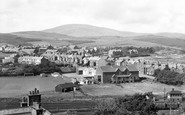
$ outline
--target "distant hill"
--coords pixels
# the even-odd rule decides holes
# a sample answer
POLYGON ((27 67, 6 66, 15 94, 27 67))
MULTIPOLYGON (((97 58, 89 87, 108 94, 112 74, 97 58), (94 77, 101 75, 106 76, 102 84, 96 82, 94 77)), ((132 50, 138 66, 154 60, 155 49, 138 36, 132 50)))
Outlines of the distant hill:
POLYGON ((172 33, 165 32, 161 33, 156 33, 155 35, 161 36, 165 37, 172 38, 185 39, 185 34, 179 33, 172 33))
POLYGON ((31 44, 29 43, 36 44, 50 44, 58 46, 72 44, 76 44, 84 46, 124 46, 128 45, 137 46, 144 46, 142 47, 148 46, 163 45, 168 46, 181 47, 185 48, 184 46, 185 42, 185 34, 177 33, 147 33, 140 33, 128 32, 120 31, 108 28, 94 26, 90 25, 82 24, 67 24, 69 25, 64 25, 49 29, 41 31, 27 31, 17 32, 5 34, 0 34, 0 43, 6 43, 15 45, 22 44, 31 44))
POLYGON ((66 35, 54 33, 50 33, 39 31, 25 31, 23 32, 17 32, 11 33, 11 34, 26 38, 32 38, 44 40, 59 40, 68 39, 75 38, 67 35, 66 35))
POLYGON ((175 36, 171 36, 167 37, 163 36, 151 35, 147 35, 143 36, 139 36, 135 37, 135 40, 140 41, 148 42, 153 43, 160 44, 162 45, 176 47, 185 48, 185 39, 181 39, 179 36, 179 38, 175 36))
POLYGON ((41 41, 37 39, 26 38, 14 35, 10 34, 0 34, 0 43, 5 43, 15 45, 31 45, 31 44, 27 42, 30 42, 41 41))
POLYGON ((67 25, 59 26, 57 27, 45 30, 43 31, 45 32, 54 33, 63 34, 71 36, 80 37, 97 36, 134 36, 138 35, 137 33, 129 32, 123 32, 112 29, 101 27, 94 26, 90 25, 80 24, 69 24, 67 25))

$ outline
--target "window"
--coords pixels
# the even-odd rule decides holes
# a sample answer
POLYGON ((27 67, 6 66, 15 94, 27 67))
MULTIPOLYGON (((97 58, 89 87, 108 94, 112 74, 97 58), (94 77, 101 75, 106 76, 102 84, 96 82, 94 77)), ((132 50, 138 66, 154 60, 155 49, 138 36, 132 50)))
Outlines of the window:
POLYGON ((98 81, 101 82, 101 75, 98 75, 98 81))

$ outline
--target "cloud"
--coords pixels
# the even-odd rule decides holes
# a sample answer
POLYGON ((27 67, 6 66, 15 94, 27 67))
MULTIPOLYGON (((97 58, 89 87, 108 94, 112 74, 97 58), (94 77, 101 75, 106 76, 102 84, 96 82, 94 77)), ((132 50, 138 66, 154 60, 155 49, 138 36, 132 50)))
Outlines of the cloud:
POLYGON ((185 20, 184 22, 185 16, 185 7, 184 0, 123 0, 0 0, 0 32, 26 31, 27 30, 41 30, 65 24, 76 23, 81 23, 108 27, 124 31, 147 32, 159 32, 163 31, 176 32, 181 32, 185 33, 185 20))

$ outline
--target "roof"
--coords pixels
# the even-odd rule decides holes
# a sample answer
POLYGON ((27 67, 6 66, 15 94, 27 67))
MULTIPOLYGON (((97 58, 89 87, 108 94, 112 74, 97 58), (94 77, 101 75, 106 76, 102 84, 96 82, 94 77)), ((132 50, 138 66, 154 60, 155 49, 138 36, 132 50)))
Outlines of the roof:
POLYGON ((96 61, 102 59, 100 57, 96 56, 94 57, 90 57, 89 60, 96 61))
POLYGON ((124 70, 128 67, 124 66, 111 66, 116 69, 120 69, 122 71, 126 71, 124 70))
POLYGON ((128 65, 126 66, 102 66, 100 67, 103 73, 104 72, 116 72, 118 68, 120 71, 125 71, 127 69, 130 71, 138 71, 137 67, 134 65, 128 65))
POLYGON ((103 72, 115 72, 117 70, 111 66, 102 66, 100 67, 103 72))
POLYGON ((172 95, 171 94, 173 95, 174 94, 182 94, 182 92, 177 90, 171 89, 173 90, 168 92, 168 94, 172 95))
POLYGON ((60 84, 55 87, 66 88, 76 87, 78 86, 72 83, 63 83, 65 84, 60 84))
POLYGON ((127 65, 127 69, 130 71, 138 71, 137 67, 134 65, 127 65))
POLYGON ((123 62, 123 60, 119 59, 115 61, 117 62, 120 63, 118 62, 123 62))

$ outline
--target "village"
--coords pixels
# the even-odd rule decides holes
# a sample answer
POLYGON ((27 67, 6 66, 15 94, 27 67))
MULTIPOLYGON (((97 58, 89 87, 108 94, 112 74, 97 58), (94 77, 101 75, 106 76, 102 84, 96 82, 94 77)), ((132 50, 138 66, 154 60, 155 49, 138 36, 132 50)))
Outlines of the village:
MULTIPOLYGON (((180 75, 184 73, 185 69, 185 63, 182 61, 185 55, 178 50, 174 49, 166 48, 162 48, 159 50, 155 51, 154 48, 150 48, 124 47, 126 48, 118 47, 81 47, 74 45, 63 46, 59 47, 55 47, 50 45, 44 46, 13 46, 6 44, 2 44, 0 48, 1 54, 3 54, 1 58, 1 70, 0 75, 3 77, 28 77, 30 78, 34 76, 40 79, 41 82, 44 79, 48 79, 53 80, 53 78, 58 79, 54 81, 56 83, 52 90, 56 92, 64 93, 73 92, 73 97, 81 92, 85 96, 97 96, 97 93, 99 96, 108 95, 130 95, 138 92, 138 88, 135 93, 133 88, 137 88, 141 87, 142 88, 140 93, 151 92, 156 95, 160 95, 160 99, 159 97, 152 98, 153 102, 159 111, 160 109, 159 115, 163 115, 168 110, 172 111, 176 111, 180 106, 183 101, 183 95, 184 91, 179 88, 175 86, 163 86, 160 90, 156 88, 152 90, 150 86, 154 88, 153 84, 160 85, 157 79, 154 75, 156 72, 156 70, 162 70, 170 68, 170 71, 176 72, 180 75), (124 88, 129 89, 122 92, 116 91, 120 88, 124 88), (167 89, 167 93, 162 91, 167 89), (111 93, 113 89, 116 92, 111 93), (94 88, 94 92, 90 91, 94 88), (175 90, 174 87, 178 89, 180 90, 175 90), (114 87, 120 87, 115 89, 114 87), (149 87, 146 89, 143 87, 149 87)), ((28 104, 23 99, 24 104, 20 106, 34 106, 34 108, 41 110, 36 104, 37 103, 28 104)), ((41 97, 35 97, 38 104, 41 104, 41 97)), ((179 80, 174 83, 184 82, 179 80)), ((29 112, 30 108, 25 111, 29 112)))

